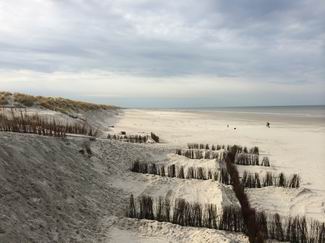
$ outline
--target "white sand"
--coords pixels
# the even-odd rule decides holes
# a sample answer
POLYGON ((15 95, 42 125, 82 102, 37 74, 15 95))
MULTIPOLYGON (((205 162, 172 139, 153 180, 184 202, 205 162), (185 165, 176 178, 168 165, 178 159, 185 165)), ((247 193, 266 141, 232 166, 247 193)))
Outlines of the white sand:
MULTIPOLYGON (((237 144, 249 146, 259 145, 262 154, 270 156, 271 168, 252 166, 237 166, 241 172, 245 169, 263 174, 267 170, 277 173, 281 171, 287 174, 299 173, 303 180, 301 189, 265 188, 247 190, 251 203, 255 209, 294 215, 299 214, 325 221, 325 183, 324 178, 325 168, 324 161, 325 129, 323 124, 319 122, 311 124, 301 121, 279 119, 271 120, 271 128, 266 128, 262 117, 218 113, 135 110, 125 110, 121 112, 83 114, 83 118, 87 117, 88 122, 101 129, 103 135, 109 131, 114 132, 127 131, 127 133, 155 132, 162 140, 163 144, 133 144, 102 139, 90 142, 89 139, 74 137, 62 139, 23 134, 0 133, 0 220, 0 242, 18 242, 24 239, 41 242, 144 242, 148 243, 173 242, 247 242, 247 238, 242 234, 233 234, 229 232, 199 228, 187 227, 146 220, 129 219, 124 217, 127 204, 131 193, 136 197, 142 195, 167 196, 172 200, 182 197, 191 202, 212 203, 219 205, 239 204, 230 186, 225 186, 213 181, 186 180, 133 173, 129 170, 135 159, 148 162, 156 162, 167 165, 198 166, 212 169, 217 167, 214 160, 192 160, 174 154, 176 148, 185 147, 187 143, 194 142, 216 144, 237 144), (90 158, 77 152, 89 143, 93 154, 90 158), (110 127, 115 121, 115 129, 110 127)), ((43 111, 45 115, 67 118, 64 115, 43 111)))
POLYGON ((168 223, 163 223, 155 221, 143 220, 137 220, 124 218, 120 220, 107 232, 108 238, 105 242, 116 243, 128 243, 132 242, 147 243, 161 243, 165 242, 172 243, 176 242, 181 243, 196 243, 235 242, 248 242, 248 238, 241 234, 203 228, 185 227, 168 223))
POLYGON ((168 160, 168 154, 172 152, 168 147, 157 145, 123 143, 104 139, 95 141, 79 137, 72 137, 65 139, 26 134, 0 132, 0 211, 1 215, 0 228, 0 242, 39 242, 141 242, 154 243, 163 241, 172 242, 247 242, 247 238, 242 234, 238 234, 201 228, 186 227, 146 220, 133 220, 124 218, 131 192, 136 196, 143 194, 154 196, 167 196, 172 200, 181 197, 193 202, 212 203, 217 205, 237 203, 232 191, 214 181, 185 180, 132 173, 128 170, 135 158, 151 161, 159 159, 163 162, 168 160), (89 144, 93 153, 91 157, 79 153, 80 149, 84 148, 85 144, 89 144))
MULTIPOLYGON (((293 215, 298 214, 305 215, 325 221, 325 212, 324 207, 325 195, 325 123, 321 119, 312 120, 307 118, 283 116, 268 114, 264 115, 222 112, 202 112, 159 110, 126 110, 120 117, 114 129, 116 132, 123 130, 131 133, 136 132, 154 132, 161 136, 162 140, 177 147, 181 146, 185 147, 187 143, 194 142, 216 144, 237 144, 245 146, 259 146, 262 155, 270 156, 271 168, 266 168, 255 166, 239 166, 239 170, 249 170, 253 172, 263 173, 267 170, 277 173, 282 172, 289 175, 297 172, 303 178, 301 187, 309 189, 311 196, 302 196, 298 193, 294 193, 289 189, 284 189, 288 193, 272 188, 263 188, 263 190, 256 190, 248 191, 255 206, 261 204, 260 208, 269 210, 289 213, 293 215), (282 194, 286 194, 283 199, 291 202, 281 205, 282 194), (266 121, 271 121, 271 129, 265 126, 266 121), (269 204, 264 204, 265 194, 269 200, 269 204)), ((179 164, 183 164, 184 158, 179 160, 179 164)), ((176 156, 170 156, 171 161, 176 156)))

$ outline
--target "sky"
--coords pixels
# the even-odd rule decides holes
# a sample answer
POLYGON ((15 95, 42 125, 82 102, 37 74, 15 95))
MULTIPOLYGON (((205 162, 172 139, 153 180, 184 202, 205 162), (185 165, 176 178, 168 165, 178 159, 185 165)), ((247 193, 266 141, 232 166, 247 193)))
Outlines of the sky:
POLYGON ((128 107, 202 107, 225 106, 305 105, 325 104, 325 0, 176 0, 9 0, 0 0, 0 90, 29 93, 34 95, 57 96, 128 107))

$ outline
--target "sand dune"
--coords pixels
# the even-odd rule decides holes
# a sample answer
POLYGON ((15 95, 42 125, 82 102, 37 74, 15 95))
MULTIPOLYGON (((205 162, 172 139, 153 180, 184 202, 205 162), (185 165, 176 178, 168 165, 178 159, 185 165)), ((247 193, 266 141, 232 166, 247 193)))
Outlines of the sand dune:
MULTIPOLYGON (((147 195, 157 198, 161 196, 166 197, 173 201, 178 198, 183 198, 190 202, 211 203, 221 207, 227 205, 238 205, 238 201, 231 187, 212 180, 204 180, 172 178, 131 172, 130 168, 135 160, 167 166, 173 164, 186 167, 199 167, 218 170, 218 163, 212 159, 194 160, 175 154, 175 148, 185 148, 187 143, 196 142, 214 144, 239 144, 249 146, 259 145, 262 156, 266 155, 270 157, 271 167, 253 166, 238 166, 240 174, 245 170, 263 175, 267 170, 276 173, 298 173, 302 178, 301 188, 295 189, 272 187, 246 189, 251 205, 258 210, 285 215, 302 215, 325 222, 324 171, 324 126, 306 125, 273 122, 270 130, 258 120, 247 121, 240 118, 229 120, 220 115, 190 112, 172 111, 126 110, 113 112, 85 114, 89 123, 101 130, 101 136, 94 142, 85 137, 54 138, 28 134, 20 134, 1 132, 0 143, 0 202, 1 208, 0 241, 5 242, 33 241, 50 242, 211 242, 247 242, 247 237, 240 233, 236 234, 224 231, 174 225, 169 223, 146 220, 129 219, 125 217, 130 194, 136 197, 147 195), (107 133, 118 133, 125 130, 129 134, 154 132, 160 136, 162 144, 135 144, 105 139, 107 133), (91 148, 92 155, 79 153, 86 146, 91 148)), ((61 119, 66 119, 65 115, 43 110, 41 114, 61 119)))

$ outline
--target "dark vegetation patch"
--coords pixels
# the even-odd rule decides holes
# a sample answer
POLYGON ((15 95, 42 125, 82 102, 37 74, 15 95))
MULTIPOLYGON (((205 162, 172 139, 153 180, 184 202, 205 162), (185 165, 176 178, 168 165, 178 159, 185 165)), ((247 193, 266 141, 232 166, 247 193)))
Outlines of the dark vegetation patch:
POLYGON ((0 105, 3 106, 8 105, 9 103, 8 98, 9 100, 9 98, 12 94, 8 92, 0 92, 0 105))

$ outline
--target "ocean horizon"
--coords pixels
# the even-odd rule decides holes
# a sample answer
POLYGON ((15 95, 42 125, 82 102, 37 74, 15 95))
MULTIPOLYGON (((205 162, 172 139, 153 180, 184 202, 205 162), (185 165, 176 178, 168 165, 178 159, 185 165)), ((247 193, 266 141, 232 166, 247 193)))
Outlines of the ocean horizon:
POLYGON ((279 116, 284 115, 300 117, 321 118, 325 118, 325 105, 291 105, 289 106, 240 106, 218 107, 197 107, 175 108, 127 108, 130 109, 153 110, 172 111, 195 112, 215 112, 236 113, 244 113, 266 115, 272 115, 279 116))

